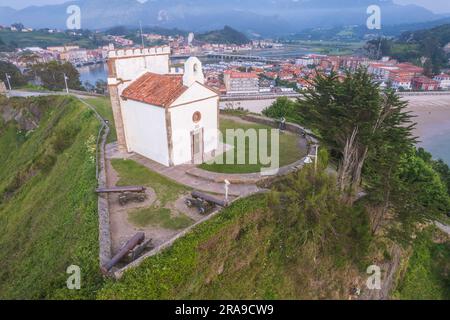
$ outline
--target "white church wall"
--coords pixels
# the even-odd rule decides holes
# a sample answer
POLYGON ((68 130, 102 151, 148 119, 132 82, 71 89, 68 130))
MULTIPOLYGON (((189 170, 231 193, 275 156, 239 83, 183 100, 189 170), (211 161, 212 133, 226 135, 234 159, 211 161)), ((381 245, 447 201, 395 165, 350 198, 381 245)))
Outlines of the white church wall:
POLYGON ((195 83, 179 97, 173 102, 171 106, 174 107, 195 101, 196 101, 217 96, 217 93, 216 93, 210 89, 199 83, 195 83))
POLYGON ((218 135, 217 131, 218 125, 218 117, 217 110, 218 96, 207 99, 176 107, 170 108, 173 133, 172 135, 173 143, 173 161, 175 165, 183 164, 192 160, 192 153, 191 132, 204 129, 203 133, 204 149, 204 153, 207 153, 217 149, 218 143, 218 135), (201 113, 201 119, 198 123, 194 123, 193 118, 193 114, 197 111, 201 113))
POLYGON ((124 84, 119 86, 119 94, 130 84, 130 80, 134 80, 144 72, 147 71, 159 74, 165 74, 169 73, 169 55, 158 55, 142 57, 136 57, 125 59, 116 59, 117 78, 126 81, 124 84))
POLYGON ((129 151, 137 153, 169 167, 169 156, 166 125, 165 114, 165 108, 154 106, 131 100, 122 101, 123 119, 126 129, 126 138, 129 151))

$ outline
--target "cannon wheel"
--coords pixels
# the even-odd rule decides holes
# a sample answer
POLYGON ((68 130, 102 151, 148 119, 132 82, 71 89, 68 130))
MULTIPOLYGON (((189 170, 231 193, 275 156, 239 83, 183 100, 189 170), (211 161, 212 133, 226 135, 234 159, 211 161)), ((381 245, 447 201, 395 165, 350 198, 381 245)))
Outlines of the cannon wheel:
POLYGON ((187 199, 185 202, 186 205, 190 208, 194 207, 193 206, 193 203, 191 199, 187 199))

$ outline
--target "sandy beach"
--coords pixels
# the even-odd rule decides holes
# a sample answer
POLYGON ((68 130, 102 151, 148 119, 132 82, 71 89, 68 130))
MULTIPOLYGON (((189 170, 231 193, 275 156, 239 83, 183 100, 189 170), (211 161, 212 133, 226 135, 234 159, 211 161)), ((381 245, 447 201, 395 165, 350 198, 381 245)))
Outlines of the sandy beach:
POLYGON ((409 102, 408 110, 412 112, 417 117, 413 120, 417 122, 415 133, 419 138, 420 142, 418 145, 423 147, 430 152, 437 158, 443 158, 448 163, 450 163, 450 93, 449 95, 435 96, 413 96, 403 98, 409 102))

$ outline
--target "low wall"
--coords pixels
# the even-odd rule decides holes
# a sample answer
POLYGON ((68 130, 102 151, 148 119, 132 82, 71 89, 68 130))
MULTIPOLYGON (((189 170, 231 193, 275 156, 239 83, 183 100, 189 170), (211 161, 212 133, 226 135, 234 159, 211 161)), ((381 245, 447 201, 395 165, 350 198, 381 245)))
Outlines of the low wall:
MULTIPOLYGON (((110 218, 108 199, 108 194, 98 194, 98 208, 99 230, 99 255, 100 267, 106 264, 112 257, 112 245, 110 229, 110 218)), ((109 133, 109 129, 110 128, 106 127, 99 150, 98 169, 98 185, 101 189, 107 187, 106 174, 105 146, 106 139, 109 133)))
MULTIPOLYGON (((318 140, 312 131, 299 125, 294 123, 286 122, 286 129, 287 131, 302 135, 306 135, 308 142, 312 144, 317 144, 318 140)), ((279 124, 277 120, 271 118, 250 114, 241 116, 242 119, 247 121, 254 122, 278 128, 279 124)))
MULTIPOLYGON (((100 268, 112 258, 112 245, 110 227, 108 196, 107 194, 98 194, 98 210, 99 232, 99 260, 100 268)), ((101 130, 100 128, 96 146, 96 176, 98 183, 98 187, 103 188, 107 186, 106 171, 106 164, 105 149, 106 141, 110 131, 110 129, 106 121, 101 116, 94 107, 82 99, 78 98, 78 100, 94 112, 96 117, 102 125, 101 130)))
POLYGON ((421 91, 417 92, 399 92, 397 93, 401 96, 433 96, 446 95, 450 95, 450 91, 421 91))

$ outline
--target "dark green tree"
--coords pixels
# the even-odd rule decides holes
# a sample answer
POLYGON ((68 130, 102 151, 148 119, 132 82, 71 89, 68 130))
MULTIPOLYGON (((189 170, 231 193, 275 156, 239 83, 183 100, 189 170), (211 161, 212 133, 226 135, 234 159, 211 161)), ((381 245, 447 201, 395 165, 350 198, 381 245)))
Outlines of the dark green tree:
POLYGON ((70 63, 62 63, 54 61, 50 61, 52 62, 37 64, 32 67, 32 70, 41 81, 43 86, 48 89, 53 90, 61 90, 65 89, 64 73, 68 77, 68 81, 67 79, 69 89, 79 90, 83 88, 80 81, 80 75, 77 69, 70 63))
POLYGON ((341 82, 336 74, 326 75, 318 75, 313 81, 314 87, 302 92, 303 98, 298 101, 298 111, 308 125, 319 132, 322 141, 331 151, 339 163, 338 174, 338 184, 341 191, 351 204, 355 200, 355 196, 361 185, 363 168, 365 169, 366 160, 373 154, 377 154, 380 150, 387 149, 384 153, 400 148, 410 147, 414 141, 411 133, 413 126, 410 115, 405 111, 405 105, 393 91, 382 92, 379 87, 365 69, 360 69, 353 73, 348 72, 341 82))
POLYGON ((7 84, 6 75, 7 74, 11 77, 10 80, 11 85, 13 88, 25 85, 27 83, 26 79, 17 67, 11 63, 4 61, 0 61, 0 79, 6 83, 4 84, 7 84))
POLYGON ((300 122, 299 116, 296 110, 296 103, 288 98, 286 97, 279 97, 273 104, 262 111, 263 115, 275 119, 279 119, 283 117, 289 121, 300 122))

